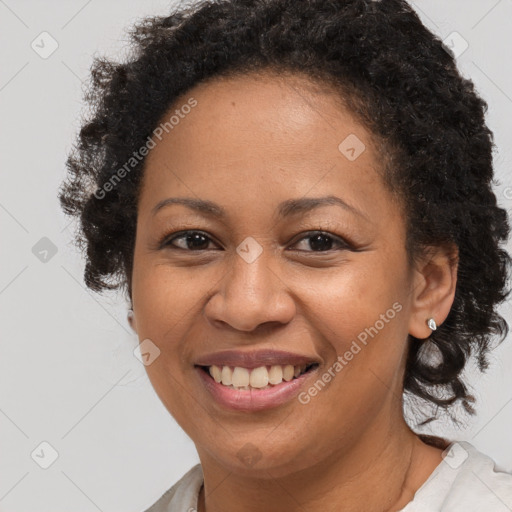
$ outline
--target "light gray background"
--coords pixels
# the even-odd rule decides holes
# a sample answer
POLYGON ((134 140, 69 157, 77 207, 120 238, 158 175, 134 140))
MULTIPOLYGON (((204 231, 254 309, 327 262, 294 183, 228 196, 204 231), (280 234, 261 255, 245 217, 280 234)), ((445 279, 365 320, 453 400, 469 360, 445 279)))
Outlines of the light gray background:
MULTIPOLYGON (((170 2, 161 0, 138 1, 88 0, 56 1, 0 0, 0 119, 0 169, 3 177, 0 192, 0 219, 2 242, 0 269, 1 358, 0 365, 0 512, 46 512, 139 511, 150 505, 198 460, 193 444, 171 418, 152 389, 142 366, 132 353, 138 342, 126 323, 126 305, 119 295, 98 296, 85 290, 82 278, 83 263, 70 242, 74 231, 60 210, 55 192, 65 174, 64 162, 79 128, 82 105, 82 80, 86 79, 94 53, 121 58, 127 38, 124 29, 143 16, 168 13, 170 2), (58 49, 45 60, 31 48, 32 40, 42 48, 40 33, 46 31, 58 42, 58 49), (56 255, 31 249, 45 236, 56 246, 56 255), (42 442, 50 443, 59 456, 47 470, 39 467, 52 453, 42 442)), ((472 79, 489 104, 488 122, 496 137, 497 194, 500 205, 512 210, 511 142, 512 74, 510 67, 512 0, 417 0, 414 4, 426 25, 444 38, 457 31, 470 46, 458 59, 462 72, 472 79)), ((435 434, 468 441, 493 457, 502 468, 512 472, 512 444, 509 437, 512 418, 512 345, 510 338, 493 354, 491 373, 472 377, 478 402, 478 415, 465 429, 457 430, 445 424, 431 427, 435 434)), ((501 309, 510 322, 512 313, 509 303, 501 309)), ((46 51, 51 40, 45 39, 46 51)))

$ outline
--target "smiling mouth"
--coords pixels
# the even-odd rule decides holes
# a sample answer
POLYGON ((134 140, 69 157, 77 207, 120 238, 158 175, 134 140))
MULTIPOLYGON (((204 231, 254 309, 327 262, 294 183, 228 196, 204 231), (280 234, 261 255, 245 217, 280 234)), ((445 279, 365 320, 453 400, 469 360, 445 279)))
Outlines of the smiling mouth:
POLYGON ((317 368, 319 363, 311 363, 307 365, 268 365, 250 369, 236 366, 196 366, 208 375, 216 382, 227 388, 238 390, 260 390, 269 389, 285 382, 289 382, 317 368))

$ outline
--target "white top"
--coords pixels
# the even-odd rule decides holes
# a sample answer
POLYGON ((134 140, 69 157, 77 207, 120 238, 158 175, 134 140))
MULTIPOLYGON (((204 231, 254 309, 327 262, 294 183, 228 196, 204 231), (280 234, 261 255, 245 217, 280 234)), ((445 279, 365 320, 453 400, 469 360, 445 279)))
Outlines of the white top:
MULTIPOLYGON (((479 452, 469 442, 452 442, 445 452, 445 458, 436 468, 427 480, 417 491, 413 500, 398 512, 512 512, 512 475, 495 467, 494 460, 479 452)), ((197 512, 198 495, 203 483, 203 475, 201 464, 193 467, 156 502, 144 512, 197 512)))

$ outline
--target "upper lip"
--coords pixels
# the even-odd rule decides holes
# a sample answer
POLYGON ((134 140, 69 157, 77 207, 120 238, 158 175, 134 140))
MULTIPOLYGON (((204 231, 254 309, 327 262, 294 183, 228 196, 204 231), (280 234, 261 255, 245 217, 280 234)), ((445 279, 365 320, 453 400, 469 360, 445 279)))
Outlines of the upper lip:
POLYGON ((195 363, 198 366, 210 366, 214 365, 219 366, 241 367, 251 369, 263 366, 282 365, 291 365, 295 366, 308 365, 314 363, 319 363, 318 359, 314 357, 283 351, 267 350, 262 350, 246 352, 235 350, 227 350, 200 356, 195 363))

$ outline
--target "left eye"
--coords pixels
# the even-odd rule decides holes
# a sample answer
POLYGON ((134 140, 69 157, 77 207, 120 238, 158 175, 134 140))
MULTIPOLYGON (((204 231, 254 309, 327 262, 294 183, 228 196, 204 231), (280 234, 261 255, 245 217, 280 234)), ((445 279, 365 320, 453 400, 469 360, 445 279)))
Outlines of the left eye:
MULTIPOLYGON (((167 240, 163 245, 184 250, 193 251, 199 251, 208 250, 209 243, 214 243, 209 236, 202 232, 198 231, 185 231, 167 240), (174 242, 181 241, 181 247, 174 242)), ((307 252, 325 252, 336 248, 343 249, 349 249, 348 244, 338 237, 325 232, 317 231, 309 234, 298 240, 294 245, 309 240, 309 243, 306 242, 312 250, 307 252)), ((298 250, 304 251, 303 248, 298 250)))
POLYGON ((349 248, 348 244, 338 237, 325 232, 318 231, 309 234, 306 236, 300 239, 297 243, 301 242, 305 240, 309 240, 309 247, 313 249, 312 251, 305 251, 308 252, 324 252, 337 248, 332 246, 337 244, 338 248, 343 249, 347 249, 349 248))

